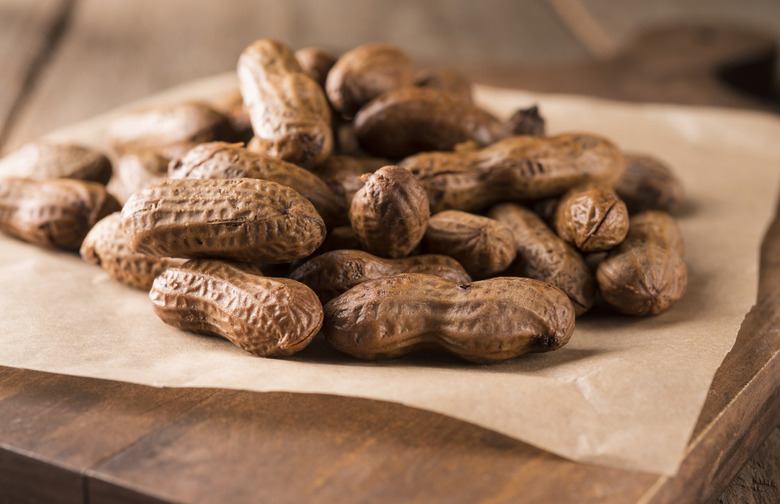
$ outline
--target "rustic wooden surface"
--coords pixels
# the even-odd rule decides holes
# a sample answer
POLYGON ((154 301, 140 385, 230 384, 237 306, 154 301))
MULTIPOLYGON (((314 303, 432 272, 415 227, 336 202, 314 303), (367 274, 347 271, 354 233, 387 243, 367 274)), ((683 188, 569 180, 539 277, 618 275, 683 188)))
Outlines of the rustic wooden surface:
MULTIPOLYGON (((776 455, 777 434, 762 447, 757 465, 765 469, 760 481, 741 474, 732 488, 720 493, 778 423, 780 411, 780 219, 768 231, 762 255, 759 301, 744 322, 735 346, 716 375, 677 478, 576 464, 496 433, 440 415, 388 403, 332 396, 197 389, 163 389, 0 367, 0 502, 391 502, 704 502, 719 496, 723 502, 755 501, 775 495, 780 478, 765 461, 776 455)), ((43 1, 1 0, 0 11, 0 55, 5 64, 0 79, 0 147, 5 153, 45 132, 91 116, 176 83, 231 69, 239 51, 255 37, 271 35, 301 46, 331 41, 335 49, 374 39, 401 43, 420 59, 436 60, 437 50, 452 48, 460 56, 450 63, 489 83, 546 91, 581 93, 627 100, 707 104, 775 110, 771 78, 776 46, 771 39, 740 30, 680 29, 645 35, 608 62, 585 61, 586 53, 540 2, 527 2, 528 28, 513 44, 537 44, 541 57, 565 54, 580 63, 523 67, 508 62, 508 43, 486 64, 478 64, 469 50, 500 42, 465 28, 490 21, 480 13, 442 11, 440 2, 430 2, 412 24, 416 30, 438 30, 435 38, 416 39, 407 19, 417 2, 370 3, 343 13, 354 29, 319 28, 325 13, 319 2, 302 0, 289 9, 281 2, 199 2, 197 8, 188 0, 49 0, 43 1), (764 97, 747 96, 732 89, 735 82, 764 97)), ((516 14, 508 2, 487 2, 507 26, 516 14)))

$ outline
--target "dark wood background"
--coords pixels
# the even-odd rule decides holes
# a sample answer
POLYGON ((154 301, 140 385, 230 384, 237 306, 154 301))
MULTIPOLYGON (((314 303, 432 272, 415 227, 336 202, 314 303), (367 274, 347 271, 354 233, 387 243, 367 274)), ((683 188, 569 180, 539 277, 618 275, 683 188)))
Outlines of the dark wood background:
MULTIPOLYGON (((777 502, 780 497, 780 391, 780 293, 780 225, 776 221, 765 242, 759 303, 747 318, 736 345, 717 374, 678 478, 668 478, 573 463, 497 434, 442 416, 387 403, 316 395, 264 394, 224 390, 160 389, 0 367, 0 502, 148 502, 355 501, 628 502, 777 502), (726 486, 755 450, 756 454, 730 486, 726 486)), ((629 2, 613 0, 563 1, 462 0, 324 1, 61 0, 0 0, 0 152, 10 152, 29 139, 178 83, 232 69, 240 50, 257 37, 272 36, 296 46, 321 45, 338 52, 363 42, 380 40, 398 44, 422 63, 434 62, 460 68, 476 81, 535 90, 586 94, 624 100, 703 104, 777 111, 776 35, 780 32, 780 3, 773 1, 685 1, 629 2)))

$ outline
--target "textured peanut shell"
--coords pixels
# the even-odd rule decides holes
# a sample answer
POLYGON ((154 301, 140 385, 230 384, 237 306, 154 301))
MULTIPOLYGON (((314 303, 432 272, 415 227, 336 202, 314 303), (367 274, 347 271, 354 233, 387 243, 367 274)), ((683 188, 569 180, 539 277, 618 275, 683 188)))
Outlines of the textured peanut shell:
POLYGON ((108 186, 110 191, 115 194, 120 202, 125 202, 134 193, 144 188, 168 177, 168 169, 169 159, 153 151, 139 151, 122 155, 117 162, 114 175, 108 186))
POLYGON ((330 187, 333 192, 341 197, 348 207, 349 206, 355 194, 363 187, 364 183, 361 177, 366 174, 372 173, 388 163, 378 166, 369 163, 354 157, 345 155, 334 155, 329 158, 323 163, 314 168, 313 172, 325 182, 330 187))
POLYGON ((255 135, 258 139, 256 146, 272 157, 290 162, 308 168, 316 165, 323 161, 331 154, 333 147, 330 109, 321 86, 302 71, 291 49, 282 43, 268 39, 259 39, 243 51, 238 62, 238 75, 241 93, 248 111, 255 135))
POLYGON ((516 204, 506 203, 494 207, 489 213, 490 217, 499 221, 512 231, 517 252, 517 261, 508 269, 511 273, 547 282, 559 288, 568 295, 572 302, 577 315, 581 315, 593 306, 596 288, 594 278, 580 253, 561 239, 533 212, 516 204))
POLYGON ((295 190, 312 203, 325 222, 330 228, 345 212, 343 201, 329 188, 327 184, 311 172, 296 165, 264 155, 247 151, 238 144, 230 144, 223 142, 212 142, 199 145, 191 150, 183 157, 172 162, 169 167, 169 176, 173 179, 211 179, 254 178, 272 181, 295 190))
POLYGON ((112 165, 109 159, 101 153, 89 147, 73 144, 55 142, 47 140, 38 140, 26 144, 4 159, 4 168, 0 173, 0 177, 59 178, 69 178, 96 182, 106 185, 112 174, 112 165))
POLYGON ((639 154, 625 154, 626 171, 622 179, 616 188, 618 194, 625 202, 629 212, 633 214, 648 210, 659 210, 671 213, 675 213, 680 211, 685 201, 685 193, 681 182, 672 171, 670 167, 658 159, 651 156, 639 154))
POLYGON ((397 160, 424 151, 445 151, 453 149, 456 144, 471 140, 482 146, 490 144, 503 137, 502 123, 487 112, 446 92, 435 89, 418 87, 407 87, 384 93, 365 105, 354 118, 355 132, 362 148, 371 155, 397 160))
POLYGON ((395 357, 426 348, 439 348, 474 363, 495 363, 527 353, 556 350, 567 343, 573 331, 575 315, 571 303, 564 293, 548 284, 531 279, 500 277, 462 285, 430 274, 401 274, 363 283, 325 304, 324 333, 329 343, 339 351, 364 359, 378 359, 395 357))
POLYGON ((570 189, 559 201, 554 217, 554 227, 559 236, 565 241, 572 244, 584 253, 603 251, 613 248, 624 240, 629 228, 629 218, 625 203, 619 198, 613 189, 597 184, 587 184, 570 189))
POLYGON ((449 93, 458 99, 468 103, 473 102, 471 81, 460 73, 450 68, 436 67, 419 69, 415 75, 415 85, 422 87, 435 89, 449 93))
POLYGON ((682 257, 684 247, 679 229, 673 218, 667 214, 657 211, 646 211, 631 218, 631 227, 627 237, 621 245, 611 251, 598 267, 596 275, 600 292, 605 301, 611 306, 622 313, 634 315, 660 314, 668 309, 683 296, 687 286, 687 268, 682 257))
POLYGON ((334 109, 346 118, 352 118, 361 107, 378 96, 389 91, 414 85, 415 68, 410 58, 398 47, 385 44, 371 43, 359 46, 343 54, 336 62, 328 73, 325 87, 327 95, 334 109))
POLYGON ((154 279, 168 267, 181 265, 185 260, 181 259, 156 257, 132 251, 127 244, 121 228, 121 215, 118 211, 98 221, 85 238, 80 249, 80 255, 85 261, 99 266, 113 278, 121 283, 147 291, 152 287, 154 279))
POLYGON ((398 259, 381 258, 360 250, 334 250, 309 260, 291 272, 290 278, 301 282, 313 289, 320 299, 324 303, 361 283, 401 273, 421 273, 433 275, 458 283, 470 283, 471 278, 463 267, 454 259, 445 255, 427 254, 398 259))
POLYGON ((482 278, 496 274, 507 269, 516 257, 516 249, 513 235, 510 229, 494 219, 454 210, 450 210, 435 214, 430 219, 423 240, 424 249, 428 252, 448 255, 458 260, 473 278, 482 278))
POLYGON ((337 58, 325 49, 317 47, 306 47, 295 51, 294 56, 304 72, 324 89, 327 76, 331 68, 336 62, 337 58))
POLYGON ((406 256, 419 244, 425 232, 430 215, 428 198, 425 191, 416 178, 407 170, 394 166, 388 166, 366 176, 364 185, 355 195, 351 203, 349 214, 351 224, 356 236, 366 250, 382 257, 397 258, 406 256))
POLYGON ((289 279, 268 278, 259 275, 257 270, 249 266, 211 260, 192 260, 180 266, 169 268, 155 280, 149 295, 155 312, 164 323, 184 330, 221 336, 240 348, 259 356, 289 356, 305 348, 320 329, 323 321, 322 306, 313 291, 304 285, 289 279))
POLYGON ((177 157, 196 144, 218 140, 232 140, 233 134, 228 118, 210 106, 199 102, 184 102, 169 105, 147 108, 128 112, 115 119, 108 127, 108 137, 113 149, 120 154, 142 150, 152 150, 167 157, 177 157))
POLYGON ((625 169, 623 157, 618 147, 608 140, 591 134, 572 133, 549 137, 514 136, 479 150, 462 150, 458 152, 436 152, 424 153, 404 159, 399 165, 412 171, 421 181, 428 192, 434 213, 445 209, 478 210, 499 202, 535 199, 558 195, 577 185, 593 181, 612 187, 619 181, 625 169))
POLYGON ((110 213, 120 210, 120 204, 100 183, 70 179, 46 179, 6 178, 0 180, 0 231, 37 245, 69 250, 78 250, 84 238, 95 223, 110 213))
POLYGON ((284 263, 310 254, 321 244, 325 236, 325 224, 310 202, 292 189, 270 181, 243 178, 239 179, 187 179, 165 180, 139 191, 128 200, 122 211, 122 227, 130 247, 135 251, 163 257, 216 257, 248 262, 269 263, 284 263))

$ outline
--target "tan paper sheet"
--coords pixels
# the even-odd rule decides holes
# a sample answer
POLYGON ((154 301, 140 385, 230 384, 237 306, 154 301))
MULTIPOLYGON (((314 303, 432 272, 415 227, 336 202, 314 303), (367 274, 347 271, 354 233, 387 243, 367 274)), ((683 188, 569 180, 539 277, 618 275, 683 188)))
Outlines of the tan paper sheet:
MULTIPOLYGON (((395 401, 473 422, 575 460, 665 474, 676 472, 715 371, 734 342, 741 322, 755 300, 759 244, 774 209, 780 171, 780 119, 756 113, 650 105, 633 105, 576 97, 535 95, 514 91, 479 88, 479 102, 505 116, 518 107, 538 102, 552 132, 588 130, 609 136, 625 148, 659 155, 674 167, 687 187, 692 207, 681 219, 691 280, 685 298, 665 314, 654 318, 586 317, 579 320, 570 343, 558 352, 528 356, 494 366, 475 366, 433 354, 374 363, 359 362, 335 352, 319 339, 292 360, 255 358, 219 339, 188 334, 163 325, 154 315, 145 293, 115 283, 99 269, 83 262, 75 255, 40 249, 0 235, 0 365, 166 386, 216 387, 337 394, 395 401)), ((198 82, 158 96, 154 100, 176 100, 192 96, 213 97, 234 85, 234 78, 229 75, 198 82)), ((52 136, 104 146, 102 129, 110 114, 56 133, 52 136)))

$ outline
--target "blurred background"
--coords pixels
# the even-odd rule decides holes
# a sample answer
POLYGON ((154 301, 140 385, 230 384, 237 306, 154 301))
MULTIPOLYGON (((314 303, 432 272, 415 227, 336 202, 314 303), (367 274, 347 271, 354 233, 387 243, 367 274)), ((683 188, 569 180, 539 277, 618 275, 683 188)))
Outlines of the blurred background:
POLYGON ((620 99, 762 107, 776 97, 774 60, 780 29, 780 0, 666 0, 642 1, 608 0, 257 0, 0 0, 0 59, 3 63, 0 90, 0 148, 4 153, 41 134, 186 80, 232 70, 242 49, 257 37, 275 37, 297 48, 316 44, 338 53, 370 40, 401 45, 420 65, 435 64, 458 68, 475 81, 544 91, 581 93, 620 99), (748 63, 747 85, 764 100, 745 99, 709 82, 714 73, 734 60, 748 63))

